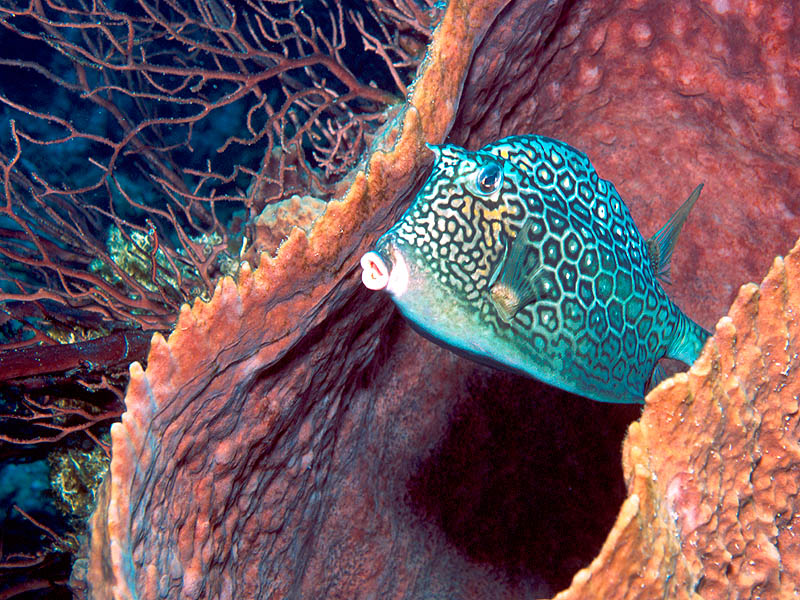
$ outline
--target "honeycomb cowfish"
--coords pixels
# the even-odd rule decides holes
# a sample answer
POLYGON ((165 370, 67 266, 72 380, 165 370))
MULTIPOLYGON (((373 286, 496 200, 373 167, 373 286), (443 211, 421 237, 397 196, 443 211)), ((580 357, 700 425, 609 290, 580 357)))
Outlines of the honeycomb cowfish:
POLYGON ((418 331, 438 343, 474 359, 528 375, 552 385, 598 401, 628 403, 642 401, 649 384, 662 375, 657 363, 664 356, 692 364, 710 333, 688 318, 669 298, 658 280, 668 281, 670 260, 679 231, 701 191, 701 183, 672 217, 649 241, 644 239, 612 183, 599 177, 586 155, 560 141, 538 135, 510 136, 472 152, 453 145, 428 146, 436 154, 433 170, 408 210, 361 260, 363 283, 372 290, 386 289, 402 313, 418 331))

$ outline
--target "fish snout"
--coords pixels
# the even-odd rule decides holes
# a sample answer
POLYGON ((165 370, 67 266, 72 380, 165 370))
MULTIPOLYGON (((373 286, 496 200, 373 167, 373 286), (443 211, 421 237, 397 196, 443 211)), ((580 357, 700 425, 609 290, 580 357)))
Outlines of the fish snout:
POLYGON ((401 296, 408 289, 409 273, 406 261, 396 245, 387 240, 383 239, 378 242, 377 250, 368 252, 362 256, 360 262, 362 269, 362 282, 369 290, 385 290, 395 297, 401 296))

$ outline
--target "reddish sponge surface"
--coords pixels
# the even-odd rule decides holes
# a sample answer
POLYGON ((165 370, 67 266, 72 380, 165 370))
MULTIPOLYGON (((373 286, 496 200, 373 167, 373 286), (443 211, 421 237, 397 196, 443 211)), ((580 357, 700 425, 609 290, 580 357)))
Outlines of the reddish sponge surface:
POLYGON ((626 426, 639 416, 640 407, 594 404, 540 384, 475 365, 421 339, 395 314, 388 299, 361 286, 357 261, 404 211, 431 158, 423 143, 449 141, 474 149, 507 134, 538 133, 563 139, 590 156, 601 176, 614 182, 646 237, 655 231, 701 181, 707 184, 675 250, 670 293, 688 314, 710 329, 727 311, 742 282, 761 279, 776 254, 786 254, 798 228, 798 21, 789 3, 769 5, 756 2, 451 2, 405 112, 376 150, 342 202, 332 202, 308 236, 295 228, 276 256, 221 283, 211 302, 184 309, 170 340, 154 337, 146 372, 134 366, 123 421, 114 427, 112 471, 93 521, 84 592, 94 598, 531 598, 571 585, 561 598, 744 597, 797 594, 798 420, 796 393, 799 250, 775 266, 761 288, 746 287, 692 371, 656 389, 620 452, 626 426))

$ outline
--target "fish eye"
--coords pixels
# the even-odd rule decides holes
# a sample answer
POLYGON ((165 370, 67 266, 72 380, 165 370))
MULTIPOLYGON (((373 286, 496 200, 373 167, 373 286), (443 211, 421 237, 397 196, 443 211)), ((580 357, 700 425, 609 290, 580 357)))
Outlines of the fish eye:
POLYGON ((476 181, 476 190, 483 195, 489 195, 494 193, 501 187, 503 178, 502 175, 502 170, 498 164, 491 162, 478 171, 476 181))

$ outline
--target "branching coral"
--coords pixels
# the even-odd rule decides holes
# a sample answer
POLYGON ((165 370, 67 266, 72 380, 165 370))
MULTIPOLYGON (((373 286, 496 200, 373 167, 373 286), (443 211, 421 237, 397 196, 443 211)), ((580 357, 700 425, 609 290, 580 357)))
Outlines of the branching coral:
POLYGON ((106 325, 121 322, 162 330, 172 324, 180 304, 211 291, 218 276, 231 273, 254 239, 252 222, 266 205, 298 193, 328 199, 345 191, 344 176, 359 162, 374 134, 387 118, 386 108, 402 99, 439 11, 424 3, 385 0, 349 7, 341 2, 245 2, 235 5, 215 0, 190 4, 172 1, 153 3, 144 0, 120 6, 102 2, 54 3, 6 3, 0 10, 4 50, 0 62, 4 79, 17 81, 0 92, 0 109, 7 121, 0 153, 4 202, 0 208, 0 294, 5 313, 23 325, 18 343, 46 342, 49 323, 81 324, 79 318, 59 310, 59 304, 103 317, 106 325), (38 326, 27 316, 32 312, 47 322, 38 326))
MULTIPOLYGON (((0 382, 0 453, 6 460, 32 460, 60 443, 53 456, 80 456, 88 474, 97 464, 81 444, 96 444, 96 451, 108 451, 100 436, 121 411, 119 396, 131 360, 144 360, 151 331, 170 329, 182 304, 198 297, 208 299, 219 277, 235 273, 241 259, 276 250, 294 219, 283 217, 283 230, 264 233, 263 210, 297 195, 313 195, 317 212, 350 185, 346 178, 405 95, 441 10, 428 1, 377 0, 366 3, 277 1, 55 2, 38 2, 4 2, 0 9, 0 119, 0 382)), ((63 492, 66 460, 51 462, 60 465, 59 486, 63 492)))

